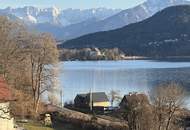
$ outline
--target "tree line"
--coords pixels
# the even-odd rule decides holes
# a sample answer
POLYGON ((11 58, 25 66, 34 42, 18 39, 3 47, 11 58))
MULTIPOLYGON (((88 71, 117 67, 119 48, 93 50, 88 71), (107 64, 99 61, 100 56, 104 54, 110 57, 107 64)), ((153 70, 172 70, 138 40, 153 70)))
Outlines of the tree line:
POLYGON ((36 115, 40 111, 41 97, 45 92, 50 91, 57 88, 55 83, 57 74, 56 69, 56 65, 58 61, 58 52, 54 38, 50 34, 33 32, 28 31, 24 25, 18 21, 12 21, 6 17, 2 16, 0 18, 0 71, 1 75, 8 83, 15 97, 16 101, 11 103, 11 106, 14 114, 18 114, 21 112, 24 114, 36 115))
POLYGON ((60 56, 60 60, 64 61, 71 60, 120 60, 124 59, 125 54, 120 50, 117 48, 102 49, 96 48, 88 48, 76 49, 72 49, 60 48, 59 50, 60 56))

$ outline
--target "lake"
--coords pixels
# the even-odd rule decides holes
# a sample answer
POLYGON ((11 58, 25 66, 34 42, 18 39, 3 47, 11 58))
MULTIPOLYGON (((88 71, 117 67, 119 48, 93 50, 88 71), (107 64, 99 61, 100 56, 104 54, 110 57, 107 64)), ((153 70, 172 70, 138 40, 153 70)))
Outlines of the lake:
POLYGON ((60 62, 60 71, 59 78, 61 87, 63 87, 64 95, 64 102, 73 101, 77 93, 88 93, 91 89, 95 92, 104 92, 108 93, 112 90, 120 91, 121 95, 127 94, 130 92, 138 92, 149 93, 151 89, 161 83, 168 82, 174 82, 178 83, 183 86, 189 91, 190 79, 189 81, 190 75, 190 60, 166 60, 168 61, 162 60, 128 60, 124 61, 74 61, 60 62))

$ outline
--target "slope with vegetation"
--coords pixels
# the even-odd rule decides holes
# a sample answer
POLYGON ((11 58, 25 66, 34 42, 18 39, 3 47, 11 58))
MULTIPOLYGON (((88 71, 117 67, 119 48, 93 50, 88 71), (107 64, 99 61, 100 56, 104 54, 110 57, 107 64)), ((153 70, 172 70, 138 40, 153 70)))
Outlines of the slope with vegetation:
POLYGON ((4 78, 8 83, 11 87, 14 96, 16 100, 15 102, 11 102, 11 108, 13 115, 22 117, 27 116, 33 117, 38 116, 42 109, 42 100, 41 98, 44 93, 48 91, 52 91, 55 89, 54 80, 56 75, 55 71, 55 65, 58 60, 58 52, 55 44, 55 40, 48 34, 34 34, 25 29, 25 28, 21 23, 7 19, 6 17, 0 17, 0 60, 1 72, 0 76, 4 78))
POLYGON ((138 23, 128 25, 122 28, 110 31, 100 32, 83 36, 66 42, 59 46, 61 48, 84 48, 88 47, 107 48, 113 48, 117 47, 126 54, 129 55, 148 56, 152 57, 161 56, 165 57, 166 56, 190 56, 190 25, 189 27, 190 21, 190 6, 186 5, 181 5, 183 6, 178 6, 170 7, 159 12, 150 18, 138 23))

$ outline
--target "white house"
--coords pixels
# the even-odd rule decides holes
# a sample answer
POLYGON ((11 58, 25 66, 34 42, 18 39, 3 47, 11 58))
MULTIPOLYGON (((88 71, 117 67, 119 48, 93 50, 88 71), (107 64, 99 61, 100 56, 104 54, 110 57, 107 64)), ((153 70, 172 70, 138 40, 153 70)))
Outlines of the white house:
POLYGON ((13 99, 11 95, 11 91, 9 90, 8 86, 3 78, 0 78, 0 130, 14 130, 14 121, 10 114, 10 109, 9 105, 10 101, 13 101, 13 99))

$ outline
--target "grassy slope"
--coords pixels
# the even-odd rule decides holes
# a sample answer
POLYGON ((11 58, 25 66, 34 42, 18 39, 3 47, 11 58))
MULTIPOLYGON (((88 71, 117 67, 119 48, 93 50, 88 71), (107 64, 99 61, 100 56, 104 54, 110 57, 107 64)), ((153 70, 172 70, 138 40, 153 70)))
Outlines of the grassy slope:
POLYGON ((37 124, 36 124, 26 123, 28 124, 23 124, 23 127, 27 129, 28 130, 54 130, 54 129, 47 127, 37 124))
POLYGON ((74 130, 79 129, 74 127, 72 125, 64 124, 56 123, 56 127, 55 125, 56 128, 54 128, 46 127, 40 124, 34 123, 27 123, 25 124, 21 124, 23 125, 19 124, 22 126, 26 129, 29 130, 74 130))

